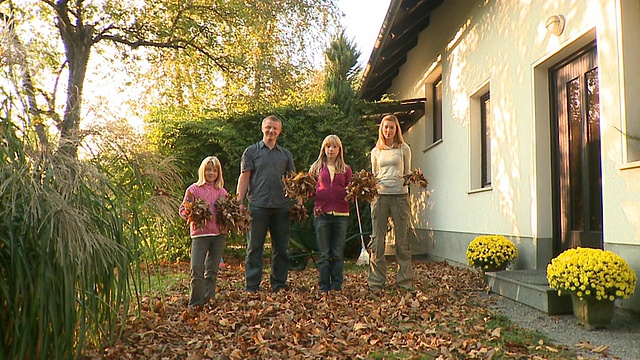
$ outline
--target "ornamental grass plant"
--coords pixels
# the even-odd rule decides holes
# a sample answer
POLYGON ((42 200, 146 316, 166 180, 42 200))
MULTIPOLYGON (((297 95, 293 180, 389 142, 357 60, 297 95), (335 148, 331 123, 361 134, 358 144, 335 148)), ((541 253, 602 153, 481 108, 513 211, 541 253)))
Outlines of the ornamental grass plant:
POLYGON ((517 246, 505 237, 500 235, 483 235, 475 238, 469 245, 466 252, 466 257, 469 265, 479 268, 483 271, 491 271, 499 269, 504 269, 517 258, 518 254, 517 246))
POLYGON ((627 298, 633 295, 637 281, 637 277, 634 271, 622 257, 608 250, 578 247, 566 250, 551 261, 547 268, 547 279, 550 287, 558 291, 558 294, 569 293, 576 294, 580 299, 591 296, 599 300, 606 300, 613 301, 618 298, 627 298))

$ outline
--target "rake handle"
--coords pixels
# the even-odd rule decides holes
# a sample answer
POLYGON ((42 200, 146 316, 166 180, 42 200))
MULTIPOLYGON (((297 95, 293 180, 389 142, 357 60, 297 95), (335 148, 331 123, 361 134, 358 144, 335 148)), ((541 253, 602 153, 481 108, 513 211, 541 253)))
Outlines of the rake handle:
POLYGON ((358 223, 361 240, 362 248, 366 250, 366 246, 363 233, 361 221, 360 212, 357 198, 356 197, 355 201, 357 216, 358 223))

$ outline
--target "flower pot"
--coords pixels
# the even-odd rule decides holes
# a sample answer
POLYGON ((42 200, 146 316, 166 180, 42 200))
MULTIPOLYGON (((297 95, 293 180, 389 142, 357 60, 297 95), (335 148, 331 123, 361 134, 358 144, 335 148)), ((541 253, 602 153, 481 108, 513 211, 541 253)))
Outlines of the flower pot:
POLYGON ((492 265, 485 269, 486 268, 482 268, 482 271, 485 272, 493 272, 506 270, 509 264, 507 263, 503 263, 502 265, 498 266, 492 265))
POLYGON ((571 294, 574 314, 580 323, 588 330, 593 330, 599 328, 605 328, 609 326, 613 317, 614 307, 614 301, 608 300, 598 300, 597 298, 590 296, 586 296, 581 299, 576 294, 571 294))

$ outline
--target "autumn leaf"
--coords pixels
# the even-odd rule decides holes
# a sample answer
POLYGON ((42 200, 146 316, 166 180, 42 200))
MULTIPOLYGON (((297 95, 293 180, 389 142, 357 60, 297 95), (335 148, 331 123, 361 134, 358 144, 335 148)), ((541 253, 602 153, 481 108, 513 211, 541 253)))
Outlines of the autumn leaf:
POLYGON ((417 168, 412 171, 408 173, 403 176, 405 186, 411 184, 412 184, 421 188, 427 188, 428 184, 428 182, 420 168, 417 168))
POLYGON ((285 193, 290 199, 297 199, 306 200, 314 196, 317 183, 317 179, 313 176, 306 172, 300 172, 296 174, 292 172, 283 176, 283 181, 285 193))
POLYGON ((245 234, 250 229, 252 217, 251 218, 251 213, 242 203, 238 198, 236 193, 225 198, 219 198, 215 204, 217 215, 217 219, 218 224, 225 228, 230 232, 238 234, 245 234))
POLYGON ((348 201, 360 200, 370 202, 374 199, 377 194, 377 180, 372 173, 365 170, 362 170, 353 174, 352 178, 346 188, 347 194, 345 198, 348 201))
MULTIPOLYGON (((484 291, 486 284, 479 272, 451 265, 444 262, 413 263, 415 290, 407 292, 390 286, 375 294, 368 290, 366 270, 346 271, 342 291, 325 293, 319 291, 317 281, 318 272, 315 268, 289 273, 288 281, 290 288, 276 293, 264 290, 254 294, 243 291, 244 277, 243 258, 225 256, 226 269, 218 273, 217 283, 219 288, 215 297, 198 312, 187 309, 189 286, 189 263, 164 264, 167 273, 182 274, 182 279, 165 291, 163 297, 145 297, 131 309, 119 340, 109 346, 86 355, 90 358, 111 359, 184 359, 191 357, 229 359, 348 359, 393 358, 395 353, 404 353, 403 358, 527 358, 558 359, 570 357, 563 348, 537 338, 524 343, 515 341, 505 333, 520 330, 489 326, 496 316, 488 307, 489 302, 484 291)), ((390 262, 387 271, 388 279, 397 278, 397 264, 390 262)), ((593 350, 606 351, 605 347, 600 348, 590 345, 593 350)), ((269 259, 265 257, 265 268, 269 266, 269 259)))
POLYGON ((204 228, 207 222, 211 219, 212 213, 209 204, 204 200, 196 197, 191 201, 185 201, 184 204, 185 212, 187 215, 187 226, 193 223, 196 229, 200 229, 204 228))

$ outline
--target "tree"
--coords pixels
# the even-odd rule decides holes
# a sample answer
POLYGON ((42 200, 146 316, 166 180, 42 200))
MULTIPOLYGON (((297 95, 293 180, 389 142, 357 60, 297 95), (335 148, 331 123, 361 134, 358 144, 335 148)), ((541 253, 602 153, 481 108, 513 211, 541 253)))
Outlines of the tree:
MULTIPOLYGON (((220 76, 230 92, 247 94, 256 101, 278 93, 289 80, 286 74, 296 74, 295 66, 306 64, 304 50, 317 39, 310 35, 317 29, 328 25, 336 12, 334 0, 223 1, 213 0, 172 1, 168 0, 132 2, 117 0, 100 2, 57 0, 9 0, 0 3, 0 10, 13 19, 18 37, 29 39, 26 54, 31 71, 23 77, 23 83, 36 79, 36 58, 44 58, 38 65, 43 65, 58 77, 53 87, 45 91, 46 86, 33 85, 36 100, 31 109, 30 114, 49 114, 49 119, 58 131, 58 151, 76 158, 78 146, 81 140, 80 128, 85 80, 92 50, 103 51, 114 45, 124 59, 148 58, 155 65, 170 59, 164 73, 174 67, 179 67, 184 71, 170 73, 176 95, 186 98, 193 95, 190 83, 180 81, 179 76, 186 74, 201 74, 202 81, 220 76), (61 110, 55 105, 58 80, 66 75, 65 100, 61 110), (50 113, 51 109, 63 112, 61 117, 50 113), (29 36, 30 31, 44 36, 29 36), (149 51, 135 51, 144 48, 149 51), (16 28, 25 25, 22 30, 16 28)), ((197 87, 211 84, 198 82, 197 87)))
POLYGON ((348 116, 353 116, 359 114, 358 105, 360 101, 358 86, 362 70, 358 64, 358 59, 361 54, 357 49, 354 43, 346 37, 344 31, 341 31, 332 41, 329 47, 325 50, 326 66, 326 71, 324 84, 325 98, 326 102, 338 106, 339 109, 348 116))

